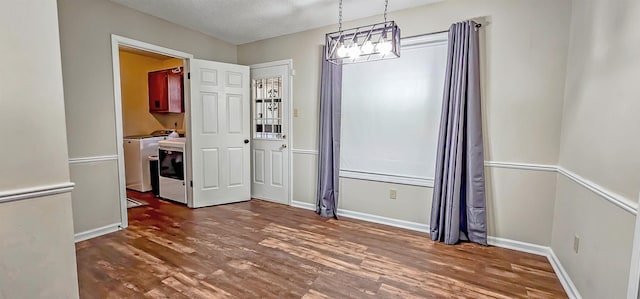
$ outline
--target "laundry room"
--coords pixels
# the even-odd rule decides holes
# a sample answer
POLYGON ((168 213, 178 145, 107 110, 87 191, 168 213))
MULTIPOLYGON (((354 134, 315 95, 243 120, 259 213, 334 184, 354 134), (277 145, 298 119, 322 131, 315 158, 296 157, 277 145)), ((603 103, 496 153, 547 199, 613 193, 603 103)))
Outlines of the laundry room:
POLYGON ((119 47, 122 124, 125 174, 128 208, 147 205, 149 201, 144 199, 160 197, 177 202, 186 203, 186 195, 184 179, 185 116, 184 109, 184 60, 176 58, 128 47, 119 47))

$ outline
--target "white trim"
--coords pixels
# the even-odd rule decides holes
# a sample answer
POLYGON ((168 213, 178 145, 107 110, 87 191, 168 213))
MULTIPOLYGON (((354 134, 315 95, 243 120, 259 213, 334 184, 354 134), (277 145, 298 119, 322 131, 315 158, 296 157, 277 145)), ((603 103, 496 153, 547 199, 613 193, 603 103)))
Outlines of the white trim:
POLYGON ((425 187, 429 187, 433 188, 434 184, 434 178, 422 178, 402 176, 397 176, 385 174, 367 172, 363 172, 347 170, 340 170, 339 177, 366 180, 383 182, 417 186, 425 187))
MULTIPOLYGON (((514 250, 547 257, 556 274, 569 298, 581 299, 582 298, 567 272, 562 265, 553 251, 550 247, 503 238, 498 237, 488 236, 487 238, 488 244, 497 247, 514 250)), ((338 216, 342 216, 355 219, 402 228, 425 233, 429 233, 430 229, 428 224, 419 223, 379 216, 358 212, 338 209, 338 216)), ((315 211, 315 205, 310 203, 297 201, 292 201, 292 207, 315 211)), ((635 297, 631 298, 628 299, 636 299, 635 297)))
MULTIPOLYGON (((293 142, 293 95, 294 71, 292 59, 284 59, 286 60, 281 60, 255 64, 250 66, 250 71, 253 69, 280 66, 287 66, 287 73, 289 77, 289 83, 288 112, 288 130, 287 135, 290 136, 284 140, 286 140, 287 148, 292 148, 293 142)), ((283 204, 291 205, 293 196, 293 149, 287 152, 289 163, 288 187, 287 194, 287 202, 283 204)), ((253 132, 253 128, 251 128, 251 132, 253 132)))
POLYGON ((304 202, 292 200, 291 205, 291 207, 299 208, 309 210, 315 211, 316 210, 315 205, 316 204, 304 202))
POLYGON ((93 162, 110 161, 117 161, 119 156, 115 155, 108 155, 106 156, 93 156, 89 157, 71 158, 68 159, 69 164, 74 164, 89 163, 93 162))
MULTIPOLYGON (((116 143, 118 167, 119 188, 121 217, 121 227, 126 228, 128 224, 126 193, 125 171, 124 164, 123 125, 120 68, 119 47, 124 46, 187 60, 185 65, 189 65, 189 59, 193 59, 194 56, 191 54, 167 48, 136 40, 113 34, 111 34, 111 45, 113 76, 114 103, 116 130, 116 143)), ((188 108, 185 112, 185 119, 189 120, 188 108)))
POLYGON ((339 217, 340 216, 381 224, 402 228, 420 232, 429 233, 429 225, 420 223, 402 220, 379 216, 364 213, 342 209, 338 209, 337 213, 339 217))
POLYGON ((540 171, 557 172, 557 165, 532 164, 528 163, 506 162, 490 161, 485 161, 484 164, 486 167, 503 168, 514 169, 529 170, 540 171))
POLYGON ((289 71, 288 75, 291 77, 292 76, 290 71, 293 69, 293 63, 292 59, 286 59, 282 60, 268 62, 250 65, 250 69, 264 68, 278 66, 286 65, 290 68, 289 71))
POLYGON ((290 206, 293 205, 288 202, 277 201, 277 200, 265 198, 263 197, 251 195, 251 199, 256 199, 273 203, 278 204, 288 205, 290 206))
POLYGON ((633 215, 637 215, 638 203, 630 200, 597 184, 589 180, 584 178, 573 172, 566 169, 561 166, 558 166, 558 172, 570 179, 586 188, 612 203, 613 204, 632 214, 633 215))
POLYGON ((634 232, 634 237, 633 241, 631 261, 628 286, 627 295, 627 299, 636 299, 640 298, 640 215, 636 215, 636 220, 634 232))
MULTIPOLYGON (((638 215, 638 203, 631 200, 591 181, 582 177, 575 173, 561 166, 540 164, 509 162, 489 161, 483 162, 486 167, 539 171, 552 172, 556 172, 563 175, 582 186, 590 190, 616 206, 634 215, 638 215)), ((381 174, 375 174, 345 170, 341 170, 339 176, 349 178, 386 182, 429 187, 433 187, 433 178, 426 179, 397 177, 381 174)), ((309 150, 296 150, 291 151, 296 154, 317 154, 317 151, 309 150)))
MULTIPOLYGON (((544 256, 546 256, 569 298, 581 299, 582 298, 579 292, 568 273, 562 265, 551 247, 497 237, 487 236, 488 245, 544 256)), ((487 161, 484 165, 491 167, 518 169, 540 171, 556 171, 574 180, 574 178, 583 180, 577 182, 607 199, 613 203, 615 202, 606 196, 613 193, 560 167, 549 165, 526 164, 522 163, 499 162, 487 161)), ((392 226, 422 232, 429 232, 429 225, 384 217, 353 211, 339 209, 337 215, 392 226)), ((636 234, 636 238, 634 238, 634 256, 632 259, 632 264, 629 285, 628 299, 638 299, 637 290, 640 283, 640 217, 637 215, 636 234)), ((292 201, 290 206, 310 210, 315 210, 315 205, 307 202, 292 201)))
POLYGON ((314 155, 318 155, 320 153, 316 150, 298 149, 291 149, 291 153, 294 154, 314 155))
POLYGON ((563 287, 569 298, 580 299, 582 298, 578 290, 572 281, 569 275, 562 265, 560 261, 551 248, 549 248, 546 256, 553 268, 563 287))
POLYGON ((584 178, 577 174, 561 166, 557 165, 532 164, 528 163, 506 162, 490 161, 485 161, 485 167, 504 168, 526 170, 556 172, 561 174, 605 199, 616 206, 634 215, 638 215, 638 203, 616 193, 589 180, 584 178))
POLYGON ((192 54, 171 49, 137 40, 114 34, 111 34, 112 46, 115 42, 117 46, 124 46, 158 54, 175 57, 175 58, 190 59, 195 58, 192 54))
POLYGON ((63 193, 67 193, 71 192, 74 188, 75 184, 71 182, 67 182, 63 183, 37 186, 26 188, 3 191, 0 192, 0 203, 8 202, 17 201, 34 198, 54 195, 63 193))
POLYGON ((75 243, 79 242, 97 237, 117 231, 123 229, 120 227, 120 223, 115 223, 113 224, 112 224, 101 227, 83 232, 75 234, 74 239, 75 243))
POLYGON ((530 243, 524 242, 503 238, 498 237, 488 236, 487 239, 488 244, 492 246, 514 250, 542 256, 547 256, 550 249, 548 246, 544 246, 530 243))
POLYGON ((528 253, 543 256, 547 258, 560 282, 568 297, 574 299, 581 299, 581 296, 566 270, 564 268, 552 249, 550 247, 503 238, 488 236, 487 239, 489 245, 528 253))

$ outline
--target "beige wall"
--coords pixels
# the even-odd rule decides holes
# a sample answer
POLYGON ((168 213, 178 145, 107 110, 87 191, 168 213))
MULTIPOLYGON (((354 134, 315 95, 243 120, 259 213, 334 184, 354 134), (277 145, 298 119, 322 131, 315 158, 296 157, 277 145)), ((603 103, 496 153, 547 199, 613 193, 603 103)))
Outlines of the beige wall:
MULTIPOLYGON (((637 135, 640 130, 640 102, 638 98, 640 91, 640 62, 637 58, 637 50, 640 46, 640 2, 633 0, 609 1, 603 0, 573 1, 570 45, 563 116, 559 164, 585 178, 636 203, 640 185, 640 139, 637 135)), ((564 177, 559 177, 555 209, 552 248, 569 273, 584 298, 625 298, 629 267, 635 217, 564 177), (576 254, 573 250, 573 239, 576 234, 580 237, 580 251, 576 254)))
POLYGON ((176 123, 178 130, 184 130, 184 113, 149 113, 148 80, 148 73, 154 71, 183 66, 183 60, 173 58, 167 59, 160 59, 127 52, 120 50, 120 69, 123 121, 123 128, 124 136, 139 135, 147 134, 156 130, 167 129, 173 129, 176 123))
POLYGON ((78 286, 71 206, 71 199, 69 194, 60 194, 56 195, 34 198, 16 202, 0 203, 0 217, 1 221, 0 230, 0 275, 0 298, 78 298, 78 286))
MULTIPOLYGON (((192 54, 197 58, 232 63, 236 63, 236 46, 174 24, 104 0, 58 0, 59 22, 65 96, 66 119, 68 136, 69 158, 77 158, 116 155, 116 128, 114 106, 113 81, 111 49, 111 33, 122 36, 192 54)), ((114 214, 112 209, 118 209, 120 205, 118 196, 119 187, 113 177, 117 162, 113 160, 96 163, 81 164, 71 164, 72 181, 80 183, 72 194, 75 215, 82 218, 76 218, 76 234, 105 225, 120 222, 119 214, 114 214), (106 181, 101 179, 106 177, 112 178, 106 181), (106 192, 94 192, 99 189, 106 192), (109 207, 106 211, 100 207, 109 207)))
POLYGON ((32 197, 20 201, 2 202, 6 194, 16 194, 19 190, 45 188, 51 185, 68 183, 69 179, 61 66, 56 5, 55 1, 16 1, 3 1, 3 8, 0 12, 0 55, 7 58, 3 66, 7 68, 0 75, 0 125, 3 129, 3 164, 0 175, 0 298, 77 298, 78 294, 70 195, 66 193, 48 196, 31 192, 32 197))
POLYGON ((640 102, 638 98, 640 87, 637 80, 640 76, 640 61, 637 56, 640 45, 640 2, 633 0, 607 1, 602 0, 590 0, 586 1, 574 1, 570 53, 567 71, 565 107, 563 117, 560 164, 582 176, 598 183, 636 202, 640 185, 640 139, 632 133, 640 132, 640 102))
MULTIPOLYGON (((570 16, 570 2, 553 0, 536 1, 532 0, 462 0, 446 2, 390 13, 389 18, 398 22, 405 37, 446 30, 451 23, 477 17, 485 26, 481 29, 483 78, 483 104, 486 160, 556 165, 558 159, 559 137, 564 90, 565 72, 570 16)), ((555 174, 534 172, 526 170, 487 169, 487 179, 490 231, 492 235, 543 245, 550 245, 555 184, 555 174)), ((238 46, 238 62, 243 65, 292 58, 296 74, 293 83, 293 105, 300 115, 293 119, 293 148, 315 150, 317 146, 318 103, 321 47, 326 32, 335 31, 336 25, 238 46)), ((376 182, 341 179, 342 192, 340 206, 346 209, 409 221, 428 224, 431 189, 376 182), (395 201, 387 199, 391 187, 398 189, 399 199, 395 201)), ((315 189, 299 188, 298 184, 315 187, 315 156, 306 154, 294 154, 294 187, 293 200, 311 203, 315 202, 315 189)), ((379 16, 347 23, 346 28, 381 21, 379 16)))
POLYGON ((227 43, 171 23, 104 0, 59 0, 58 5, 64 82, 70 157, 86 157, 115 154, 115 125, 111 47, 111 34, 118 35, 192 54, 197 58, 234 63, 236 62, 236 46, 227 43))
POLYGON ((558 177, 557 199, 555 205, 553 233, 551 247, 576 286, 583 298, 587 299, 612 298, 626 298, 627 285, 630 266, 635 217, 631 214, 610 203, 594 193, 563 176, 558 177), (579 250, 577 254, 573 251, 573 242, 576 235, 580 238, 579 250))

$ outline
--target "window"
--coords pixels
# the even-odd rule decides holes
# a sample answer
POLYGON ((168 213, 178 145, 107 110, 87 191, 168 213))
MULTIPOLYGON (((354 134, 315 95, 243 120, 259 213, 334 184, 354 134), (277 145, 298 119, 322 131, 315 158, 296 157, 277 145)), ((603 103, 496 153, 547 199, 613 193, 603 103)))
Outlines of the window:
POLYGON ((282 108, 282 79, 279 75, 278 77, 259 79, 253 80, 252 85, 252 96, 254 103, 254 138, 259 139, 269 139, 278 140, 283 139, 282 132, 282 116, 281 112, 282 108))
POLYGON ((402 39, 401 58, 376 62, 346 65, 343 66, 341 159, 341 169, 340 176, 345 177, 424 186, 432 186, 435 169, 435 160, 447 55, 447 33, 402 39))

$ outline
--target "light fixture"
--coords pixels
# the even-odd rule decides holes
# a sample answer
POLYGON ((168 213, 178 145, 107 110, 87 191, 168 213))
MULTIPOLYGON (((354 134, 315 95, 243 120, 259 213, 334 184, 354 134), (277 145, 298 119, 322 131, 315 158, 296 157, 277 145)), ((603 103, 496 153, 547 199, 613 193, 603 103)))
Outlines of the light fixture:
POLYGON ((326 34, 326 41, 325 46, 326 56, 326 60, 335 64, 346 64, 364 62, 396 58, 400 58, 400 29, 394 21, 387 21, 387 16, 388 0, 385 0, 384 18, 384 22, 360 27, 342 30, 342 0, 339 0, 339 26, 338 31, 326 34))

